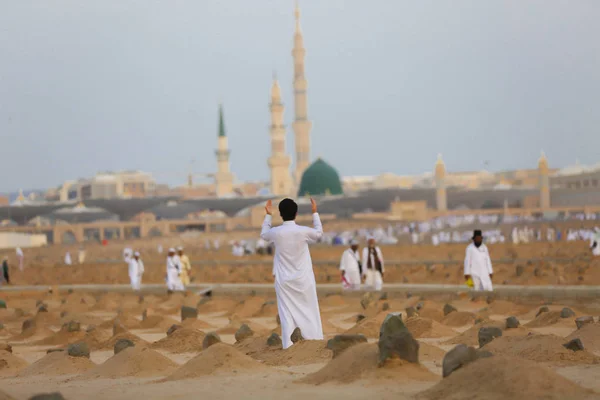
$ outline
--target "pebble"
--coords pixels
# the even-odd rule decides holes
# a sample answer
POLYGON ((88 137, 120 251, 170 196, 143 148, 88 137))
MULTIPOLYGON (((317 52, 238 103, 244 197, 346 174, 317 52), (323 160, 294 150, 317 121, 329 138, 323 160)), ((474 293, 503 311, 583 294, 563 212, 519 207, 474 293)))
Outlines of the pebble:
POLYGON ((243 324, 238 330, 235 334, 235 338, 237 342, 239 342, 245 339, 254 335, 254 333, 250 327, 246 324, 243 324))
POLYGON ((221 342, 219 335, 213 332, 210 332, 205 335, 202 345, 204 351, 205 350, 211 346, 217 343, 221 342))

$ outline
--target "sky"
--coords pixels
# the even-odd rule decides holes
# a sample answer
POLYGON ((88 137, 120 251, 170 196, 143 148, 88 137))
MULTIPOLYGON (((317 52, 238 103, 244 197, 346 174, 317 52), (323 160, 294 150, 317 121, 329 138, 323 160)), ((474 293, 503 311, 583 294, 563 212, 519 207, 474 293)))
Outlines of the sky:
MULTIPOLYGON (((292 44, 294 27, 294 0, 0 0, 0 142, 2 147, 0 191, 59 186, 65 180, 91 176, 102 170, 140 169, 154 173, 159 183, 184 184, 187 173, 210 173, 216 170, 218 103, 223 103, 233 174, 241 181, 269 180, 267 161, 270 152, 268 103, 273 73, 278 75, 284 102, 288 153, 293 154, 292 44)), ((309 118, 313 121, 311 158, 322 157, 343 175, 416 174, 432 171, 439 152, 450 171, 534 168, 543 149, 552 167, 600 162, 600 2, 596 0, 300 0, 306 54, 309 118)))

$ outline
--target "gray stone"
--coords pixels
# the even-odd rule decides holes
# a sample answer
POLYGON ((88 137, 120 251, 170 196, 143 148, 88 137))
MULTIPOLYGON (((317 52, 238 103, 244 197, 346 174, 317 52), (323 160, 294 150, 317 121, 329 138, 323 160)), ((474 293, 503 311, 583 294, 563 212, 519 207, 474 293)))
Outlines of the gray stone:
POLYGON ((186 319, 197 319, 198 313, 196 308, 186 306, 182 306, 181 309, 181 320, 183 321, 186 319))
POLYGON ((63 352, 66 350, 63 348, 52 348, 54 349, 49 349, 45 352, 48 354, 56 352, 63 352))
POLYGON ((594 323, 594 318, 591 316, 583 316, 575 319, 575 324, 576 322, 577 329, 581 329, 584 325, 592 323, 594 323))
POLYGON ((221 342, 219 335, 214 332, 210 332, 205 335, 202 345, 203 346, 203 350, 205 350, 211 346, 217 343, 221 342))
POLYGON ((89 358, 90 356, 90 351, 88 345, 84 342, 81 342, 69 345, 67 351, 68 351, 68 355, 74 357, 84 357, 89 358))
POLYGON ((181 325, 173 324, 168 330, 166 333, 168 337, 169 336, 175 332, 178 328, 179 329, 183 327, 181 325))
POLYGON ((388 293, 386 292, 382 292, 382 294, 380 296, 379 300, 388 300, 388 293))
POLYGON ((272 333, 267 340, 267 345, 271 347, 281 347, 282 345, 282 341, 280 337, 277 333, 272 333))
POLYGON ((425 305, 421 302, 420 302, 418 303, 417 303, 416 307, 415 307, 417 311, 421 310, 424 306, 425 305))
POLYGON ((561 311, 560 317, 563 318, 568 318, 573 317, 576 315, 574 311, 572 309, 564 307, 561 311))
POLYGON ((35 320, 31 319, 26 319, 22 324, 22 332, 26 332, 25 331, 36 327, 36 323, 35 320))
POLYGON ((88 333, 92 332, 96 330, 96 326, 94 325, 89 325, 86 330, 86 333, 88 333))
POLYGON ((492 341, 496 338, 502 336, 502 330, 497 327, 481 327, 478 333, 478 339, 480 348, 484 346, 492 341))
POLYGON ((129 347, 135 347, 135 343, 128 339, 119 339, 115 344, 113 350, 115 355, 129 347))
POLYGON ((235 338, 237 342, 239 342, 245 339, 254 335, 254 333, 250 327, 246 324, 243 324, 238 330, 235 334, 235 338))
POLYGON ((407 298, 411 298, 413 296, 411 292, 407 292, 406 296, 407 298))
POLYGON ((61 311, 60 316, 60 318, 63 318, 68 315, 68 312, 66 311, 61 311))
POLYGON ((443 309, 444 315, 445 316, 446 316, 451 313, 457 311, 457 309, 449 304, 445 304, 443 309))
POLYGON ((296 327, 290 336, 292 343, 296 343, 300 341, 304 340, 301 330, 299 327, 296 327))
POLYGON ((522 276, 525 271, 525 267, 522 265, 517 265, 516 268, 515 272, 517 277, 518 277, 522 276))
POLYGON ((512 316, 506 319, 506 328, 508 329, 512 329, 517 328, 520 326, 520 322, 516 317, 512 316))
POLYGON ((1 299, 0 300, 0 308, 6 309, 7 307, 7 305, 5 301, 1 299))
POLYGON ((72 320, 68 322, 64 324, 63 323, 62 329, 63 331, 70 332, 78 332, 81 330, 80 327, 80 323, 77 321, 72 320))
POLYGON ((65 400, 61 393, 57 392, 53 392, 55 393, 48 393, 38 394, 33 396, 28 399, 30 400, 65 400))
POLYGON ((584 346, 582 342, 579 338, 576 338, 564 344, 563 345, 564 348, 574 351, 582 351, 584 350, 584 346))
POLYGON ((481 349, 477 349, 477 352, 478 358, 486 358, 494 356, 492 355, 494 354, 489 351, 481 349))
POLYGON ((362 343, 367 343, 367 339, 364 335, 360 334, 343 334, 341 335, 337 335, 335 336, 327 342, 327 348, 333 351, 333 358, 335 358, 348 348, 357 344, 362 343))
POLYGON ((540 268, 539 267, 535 267, 537 268, 534 268, 534 276, 536 277, 540 277, 542 274, 542 272, 540 268))
POLYGON ((356 319, 356 323, 357 323, 365 319, 366 317, 366 316, 362 314, 358 314, 360 315, 357 315, 356 319))
POLYGON ((42 303, 38 306, 37 313, 48 312, 48 307, 47 305, 42 303))
POLYGON ((536 318, 540 315, 545 312, 549 312, 550 311, 548 307, 546 306, 541 306, 536 315, 536 318))
POLYGON ((373 294, 370 292, 366 292, 362 297, 360 303, 363 309, 367 309, 371 304, 373 301, 373 294))
POLYGON ((409 307, 405 309, 406 314, 407 318, 410 318, 418 316, 417 310, 413 307, 409 307))
POLYGON ((469 347, 463 344, 459 344, 447 353, 445 355, 443 359, 442 367, 443 371, 443 378, 448 377, 452 373, 462 367, 476 360, 478 356, 476 349, 472 347, 469 347))
POLYGON ((385 302, 382 306, 382 311, 387 311, 391 308, 390 307, 389 303, 385 302))
POLYGON ((418 363, 419 343, 413 337, 404 324, 399 313, 392 313, 387 315, 381 326, 378 345, 379 349, 379 358, 378 362, 379 366, 383 366, 385 362, 388 358, 397 357, 412 363, 418 363))
POLYGON ((43 301, 39 299, 36 301, 36 307, 38 307, 43 304, 43 301))

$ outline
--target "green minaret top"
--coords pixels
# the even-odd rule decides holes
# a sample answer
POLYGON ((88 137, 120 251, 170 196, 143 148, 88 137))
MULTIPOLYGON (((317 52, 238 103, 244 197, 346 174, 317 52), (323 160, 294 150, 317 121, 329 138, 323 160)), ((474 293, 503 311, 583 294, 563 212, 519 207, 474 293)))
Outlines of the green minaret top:
POLYGON ((223 108, 221 103, 219 106, 219 121, 218 136, 220 137, 224 137, 226 136, 224 123, 223 108))

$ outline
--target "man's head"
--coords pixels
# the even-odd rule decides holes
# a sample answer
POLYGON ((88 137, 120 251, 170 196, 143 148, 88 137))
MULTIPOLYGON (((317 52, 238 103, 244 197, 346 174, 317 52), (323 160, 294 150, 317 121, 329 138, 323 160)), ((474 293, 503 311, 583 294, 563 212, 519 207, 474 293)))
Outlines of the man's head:
POLYGON ((473 236, 472 240, 476 247, 480 247, 483 242, 482 230, 475 230, 473 236))
POLYGON ((283 221, 291 221, 295 220, 298 210, 298 206, 294 200, 288 198, 284 198, 279 204, 278 208, 283 221))
POLYGON ((357 251, 359 246, 358 245, 358 241, 357 241, 353 239, 350 243, 350 246, 353 251, 357 251))
POLYGON ((183 255, 183 247, 179 246, 177 249, 177 251, 180 256, 183 255))
POLYGON ((134 258, 137 260, 139 260, 140 257, 140 253, 139 252, 135 252, 134 254, 134 258))
POLYGON ((371 237, 368 237, 368 241, 367 241, 369 249, 370 248, 376 247, 375 246, 376 242, 374 237, 373 236, 369 236, 371 237))
POLYGON ((169 248, 168 252, 168 256, 171 257, 175 255, 175 249, 171 248, 169 248))

